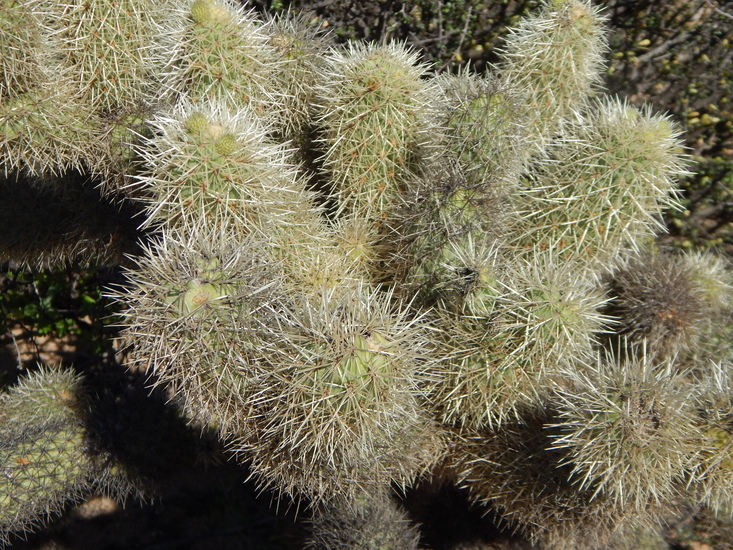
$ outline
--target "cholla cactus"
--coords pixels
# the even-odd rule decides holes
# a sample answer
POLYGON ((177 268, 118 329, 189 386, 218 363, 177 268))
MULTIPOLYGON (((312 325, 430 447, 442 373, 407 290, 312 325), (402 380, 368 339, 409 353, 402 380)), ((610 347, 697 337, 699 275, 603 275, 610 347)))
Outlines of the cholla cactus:
POLYGON ((355 510, 352 503, 342 503, 336 502, 314 512, 310 537, 306 544, 306 548, 316 550, 328 550, 334 548, 340 548, 346 550, 386 550, 390 549, 415 550, 419 547, 420 534, 401 509, 387 494, 377 494, 367 502, 362 502, 355 510))
POLYGON ((55 370, 42 367, 0 397, 0 462, 2 469, 0 480, 0 544, 5 545, 10 539, 10 535, 20 535, 33 530, 47 519, 59 513, 68 502, 81 500, 92 487, 100 487, 123 499, 133 487, 122 472, 95 448, 88 435, 87 419, 88 405, 81 384, 81 377, 70 370, 55 370))
POLYGON ((0 169, 5 178, 16 169, 35 173, 60 173, 70 168, 77 168, 101 153, 96 139, 100 125, 98 117, 84 102, 81 94, 74 85, 71 69, 57 63, 53 55, 55 44, 44 32, 42 20, 28 3, 7 0, 0 4, 0 127, 0 169))
MULTIPOLYGON (((118 304, 131 367, 151 372, 190 420, 214 430, 237 460, 248 464, 259 486, 314 506, 313 548, 411 548, 418 540, 387 497, 391 486, 406 487, 441 464, 477 501, 497 509, 505 521, 548 549, 601 547, 654 528, 684 498, 728 507, 733 474, 730 383, 731 279, 727 263, 711 255, 675 254, 653 250, 663 209, 676 207, 675 179, 687 171, 676 125, 668 118, 603 95, 598 88, 606 48, 602 14, 587 0, 549 0, 511 32, 500 63, 485 74, 432 75, 416 52, 400 44, 332 44, 303 18, 262 20, 228 0, 72 2, 57 0, 0 1, 0 164, 9 184, 32 181, 57 193, 81 174, 95 177, 105 193, 138 206, 148 237, 125 270, 128 285, 111 293, 118 304)), ((0 401, 0 441, 6 485, 0 484, 1 533, 26 530, 88 487, 79 468, 94 466, 76 408, 57 398, 52 411, 17 422, 30 386, 25 382, 0 401), (32 485, 19 476, 35 467, 46 468, 32 485), (53 465, 70 458, 75 463, 61 478, 53 465)), ((3 257, 29 262, 15 237, 8 240, 3 257)), ((46 264, 61 254, 79 261, 84 245, 42 255, 46 264)), ((58 381, 40 377, 33 387, 52 391, 58 381)))
POLYGON ((351 498, 364 497, 391 481, 405 486, 439 459, 442 449, 442 433, 421 405, 424 395, 426 369, 417 353, 427 348, 420 325, 407 318, 408 311, 393 311, 387 296, 357 286, 351 293, 328 292, 312 303, 297 303, 280 322, 276 345, 278 349, 258 396, 255 432, 240 439, 233 447, 243 459, 252 459, 252 469, 260 475, 266 484, 289 494, 303 493, 318 501, 337 494, 351 498))
POLYGON ((593 488, 596 493, 606 494, 621 508, 627 510, 635 508, 642 510, 650 503, 671 502, 678 494, 700 445, 696 423, 693 396, 669 362, 653 362, 645 357, 640 359, 618 360, 611 356, 602 358, 597 365, 578 377, 576 385, 560 392, 558 433, 552 446, 568 450, 567 462, 572 465, 571 479, 576 479, 581 489, 593 488))
POLYGON ((528 104, 532 119, 532 126, 540 144, 539 152, 567 122, 577 117, 601 80, 601 71, 604 64, 603 55, 607 48, 604 35, 604 20, 598 8, 587 2, 578 1, 550 0, 544 3, 540 12, 528 17, 510 31, 510 35, 503 49, 504 60, 502 75, 511 85, 528 93, 528 104))

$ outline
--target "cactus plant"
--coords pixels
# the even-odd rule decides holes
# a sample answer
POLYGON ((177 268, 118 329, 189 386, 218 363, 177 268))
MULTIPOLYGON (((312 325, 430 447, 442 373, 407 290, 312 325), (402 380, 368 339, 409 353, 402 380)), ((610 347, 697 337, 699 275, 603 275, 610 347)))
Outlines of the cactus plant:
POLYGON ((0 454, 3 466, 0 497, 0 544, 7 544, 11 535, 23 535, 59 512, 68 502, 82 499, 95 485, 124 499, 129 491, 134 489, 121 471, 90 443, 85 415, 88 407, 81 383, 81 377, 71 370, 54 370, 42 367, 3 395, 0 401, 0 454))
MULTIPOLYGON (((248 468, 259 487, 313 507, 311 548, 416 548, 418 535, 390 500, 392 487, 407 488, 425 475, 448 474, 478 502, 497 511, 504 522, 546 548, 597 548, 651 532, 685 499, 730 507, 731 475, 730 331, 733 290, 728 264, 721 258, 655 250, 663 210, 677 207, 675 179, 687 173, 687 161, 673 120, 604 95, 599 85, 606 46, 603 15, 587 0, 547 0, 512 31, 501 53, 504 59, 484 74, 435 75, 415 51, 399 43, 335 45, 303 17, 262 19, 229 0, 189 0, 68 3, 60 0, 0 1, 0 161, 5 177, 3 199, 34 195, 16 187, 31 181, 42 197, 65 197, 87 175, 111 204, 116 200, 137 209, 142 242, 125 264, 125 284, 107 293, 122 310, 118 322, 129 368, 146 371, 190 422, 217 433, 228 453, 248 468)), ((45 396, 76 394, 76 377, 60 373, 62 384, 43 373, 9 390, 0 403, 0 448, 4 478, 0 535, 31 529, 94 484, 81 474, 85 467, 104 476, 117 465, 95 461, 75 406, 60 398, 26 415, 32 387, 45 396), (58 475, 63 460, 75 462, 58 475)), ((35 254, 7 230, 0 258, 34 265, 116 259, 104 246, 70 246, 35 254)))

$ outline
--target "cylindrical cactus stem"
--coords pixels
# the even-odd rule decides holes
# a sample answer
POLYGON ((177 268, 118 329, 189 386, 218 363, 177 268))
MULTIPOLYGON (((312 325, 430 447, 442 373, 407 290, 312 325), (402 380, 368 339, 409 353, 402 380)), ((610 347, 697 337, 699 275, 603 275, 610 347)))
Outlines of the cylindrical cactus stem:
POLYGON ((0 397, 0 504, 0 547, 9 542, 10 536, 20 536, 42 525, 59 514, 67 504, 79 500, 100 481, 110 490, 115 486, 113 469, 97 455, 88 440, 85 423, 86 405, 79 375, 70 370, 41 368, 26 377, 0 397))
POLYGON ((99 183, 99 187, 104 195, 116 198, 123 196, 127 198, 134 198, 133 186, 143 167, 143 163, 139 153, 139 147, 143 139, 151 137, 151 129, 148 124, 156 108, 153 104, 142 101, 140 103, 110 112, 102 112, 99 118, 100 125, 99 134, 97 138, 100 148, 99 154, 86 160, 90 174, 99 183))
POLYGON ((713 338, 725 331, 733 302, 733 290, 730 273, 726 271, 723 259, 710 254, 689 253, 675 254, 656 251, 643 252, 607 279, 607 284, 612 298, 606 312, 618 321, 613 337, 621 337, 637 352, 661 359, 677 356, 681 359, 713 353, 719 346, 713 338))
POLYGON ((542 403, 547 386, 544 371, 525 357, 514 357, 511 352, 521 344, 521 339, 510 331, 496 326, 486 319, 476 319, 445 313, 435 321, 445 365, 437 364, 439 370, 431 387, 431 401, 444 423, 477 428, 481 426, 499 426, 516 418, 527 411, 535 409, 542 403))
POLYGON ((334 51, 328 58, 322 85, 318 92, 319 122, 323 129, 322 143, 324 168, 330 175, 339 215, 351 215, 355 219, 365 219, 378 226, 386 214, 397 205, 408 177, 416 171, 424 144, 430 141, 433 125, 430 106, 437 91, 434 84, 425 79, 426 67, 417 63, 417 54, 399 44, 393 43, 385 46, 353 44, 346 51, 334 51))
MULTIPOLYGON (((55 133, 81 128, 86 134, 77 130, 78 135, 61 136, 55 140, 65 147, 82 153, 80 162, 72 163, 70 167, 79 168, 99 179, 104 193, 118 193, 135 171, 137 158, 131 144, 139 142, 139 133, 145 133, 145 121, 153 110, 149 100, 154 95, 152 75, 161 68, 155 61, 151 46, 160 20, 164 19, 164 3, 145 0, 123 0, 119 2, 76 2, 27 0, 22 3, 43 26, 44 37, 49 43, 45 62, 51 73, 38 88, 51 97, 40 99, 47 102, 44 118, 55 133), (65 121, 60 119, 67 112, 65 121)), ((69 165, 58 162, 62 170, 69 165)), ((25 122, 19 117, 18 124, 25 122)), ((57 150, 63 151, 59 144, 57 150)))
POLYGON ((445 241, 437 241, 432 250, 427 247, 427 233, 416 240, 412 248, 417 251, 420 246, 424 246, 422 258, 415 261, 408 275, 407 285, 418 293, 421 303, 427 306, 436 306, 441 309, 454 314, 490 317, 498 300, 503 293, 501 282, 504 270, 503 258, 498 247, 491 238, 469 229, 465 234, 447 235, 445 241))
POLYGON ((667 118, 636 109, 617 99, 601 100, 584 121, 568 127, 563 141, 554 148, 551 161, 542 163, 528 178, 527 185, 515 195, 516 208, 526 223, 517 229, 515 244, 532 256, 547 249, 561 261, 575 263, 579 270, 587 269, 591 272, 611 270, 617 262, 662 228, 661 214, 664 209, 677 206, 674 178, 685 173, 681 146, 674 124, 667 118))
POLYGON ((311 532, 304 548, 312 550, 415 550, 419 548, 420 535, 416 526, 411 523, 404 510, 391 497, 385 489, 367 498, 363 498, 355 502, 349 502, 342 499, 335 499, 314 509, 310 524, 311 532))
POLYGON ((286 225, 294 232, 300 224, 296 215, 302 211, 305 200, 304 185, 299 181, 296 168, 288 162, 284 147, 271 143, 267 137, 268 132, 247 108, 231 111, 221 101, 199 106, 186 102, 182 102, 169 113, 156 116, 151 122, 155 135, 144 143, 140 153, 149 169, 147 174, 139 178, 139 185, 150 194, 147 225, 163 225, 169 227, 203 224, 236 230, 242 235, 261 232, 270 235, 286 225))
POLYGON ((457 159, 445 158, 430 164, 426 172, 429 176, 415 185, 415 189, 405 197, 410 204, 403 216, 401 225, 395 224, 403 240, 394 247, 396 251, 390 260, 390 266, 396 274, 395 278, 407 286, 407 292, 416 292, 431 305, 435 302, 442 302, 445 309, 459 312, 462 308, 461 294, 469 296, 468 290, 475 290, 495 278, 495 267, 507 262, 498 252, 501 248, 501 237, 512 225, 511 206, 491 184, 469 185, 457 159))
POLYGON ((635 529, 658 527, 670 508, 659 503, 650 503, 643 509, 617 509, 613 501, 604 495, 596 492, 593 486, 583 487, 570 478, 571 470, 564 450, 550 448, 556 417, 551 409, 539 409, 513 422, 502 425, 500 429, 462 430, 448 456, 446 464, 457 473, 459 485, 467 488, 472 499, 495 509, 499 514, 501 519, 536 543, 551 550, 601 548, 614 537, 635 529))
POLYGON ((49 75, 48 80, 38 86, 8 98, 0 98, 0 173, 7 175, 12 172, 24 170, 35 175, 53 174, 58 175, 69 169, 83 169, 104 151, 98 142, 101 125, 99 118, 83 103, 63 75, 56 80, 49 75))
POLYGON ((705 503, 717 513, 722 512, 729 516, 733 501, 733 379, 730 358, 708 365, 707 374, 700 382, 696 398, 699 413, 696 422, 702 441, 699 451, 695 456, 695 466, 692 470, 692 487, 697 501, 705 503))
POLYGON ((408 278, 410 284, 431 295, 433 289, 454 286, 455 274, 472 273, 473 268, 454 264, 457 262, 482 263, 476 252, 500 248, 500 243, 517 225, 510 196, 515 191, 530 154, 532 138, 524 111, 525 104, 521 92, 492 75, 481 77, 465 72, 455 76, 439 77, 444 131, 442 150, 429 159, 416 181, 403 196, 408 206, 407 222, 400 229, 410 235, 406 252, 399 252, 395 264, 404 263, 403 256, 413 257, 408 278))
POLYGON ((427 355, 425 337, 417 323, 407 317, 407 311, 395 311, 389 304, 390 296, 362 285, 347 292, 336 290, 298 305, 298 309, 286 313, 273 335, 275 351, 255 407, 256 431, 233 443, 232 448, 250 467, 262 485, 292 496, 304 495, 318 503, 339 495, 349 499, 358 498, 392 481, 404 486, 440 458, 442 446, 441 433, 422 406, 426 369, 421 351, 427 355))
POLYGON ((599 311, 607 299, 590 284, 573 276, 570 270, 545 266, 528 266, 505 270, 493 284, 486 287, 471 305, 473 309, 464 311, 462 315, 443 314, 436 325, 443 330, 445 341, 443 352, 447 366, 442 367, 434 387, 433 401, 442 413, 443 421, 478 428, 486 425, 494 427, 538 406, 547 393, 549 377, 556 376, 562 368, 590 361, 593 356, 594 336, 605 320, 599 311), (480 305, 481 300, 489 303, 480 305))
POLYGON ((240 239, 215 227, 183 232, 171 230, 148 247, 135 268, 128 271, 131 288, 114 294, 114 299, 128 307, 124 315, 124 340, 131 345, 132 361, 156 375, 156 384, 167 384, 192 418, 219 431, 223 438, 247 429, 251 408, 250 398, 255 393, 269 354, 275 353, 266 339, 268 319, 274 315, 282 273, 271 262, 265 243, 254 238, 240 239))
POLYGON ((203 109, 183 101, 167 116, 159 115, 151 122, 157 133, 147 141, 141 152, 150 172, 138 179, 141 191, 149 193, 145 226, 159 225, 165 228, 195 228, 205 225, 232 232, 238 240, 254 235, 268 242, 267 252, 274 263, 282 263, 294 291, 309 295, 359 278, 356 274, 357 263, 337 248, 335 234, 327 225, 296 166, 289 162, 289 154, 285 147, 268 141, 268 132, 246 108, 231 113, 223 104, 214 102, 203 109))
POLYGON ((676 513, 674 516, 670 515, 669 521, 665 521, 663 525, 641 527, 614 535, 606 546, 604 550, 627 550, 632 547, 635 550, 669 550, 670 545, 665 536, 668 526, 678 515, 676 513))
POLYGON ((503 311, 498 312, 498 323, 520 334, 523 339, 521 346, 515 350, 514 354, 526 354, 528 359, 552 375, 567 365, 579 366, 595 359, 596 334, 604 328, 608 320, 600 311, 609 298, 596 287, 593 280, 587 280, 577 275, 572 268, 538 257, 535 264, 520 265, 506 274, 509 284, 505 284, 506 291, 502 299, 503 311))
POLYGON ((274 66, 272 88, 278 91, 277 96, 272 98, 277 104, 270 114, 270 119, 280 138, 300 146, 306 142, 314 117, 314 105, 317 84, 322 76, 326 53, 331 41, 329 36, 322 31, 317 19, 313 21, 303 14, 294 16, 280 13, 266 22, 263 32, 267 35, 269 45, 274 48, 279 63, 274 66))
POLYGON ((529 95, 527 103, 537 148, 540 153, 563 126, 565 121, 574 119, 601 80, 603 57, 607 47, 602 16, 598 7, 592 5, 589 0, 545 0, 540 13, 524 18, 517 27, 511 28, 505 45, 501 51, 505 59, 500 68, 501 77, 519 89, 526 90, 529 95))
POLYGON ((63 266, 119 265, 127 262, 126 255, 139 251, 137 240, 144 235, 138 230, 140 210, 131 202, 119 204, 103 198, 85 176, 71 172, 62 177, 52 177, 48 175, 41 179, 24 175, 0 180, 0 263, 8 261, 35 269, 45 269, 63 266))
POLYGON ((71 77, 76 87, 82 94, 89 109, 100 112, 113 112, 117 109, 135 106, 152 92, 152 74, 161 67, 155 63, 152 47, 160 23, 167 15, 166 3, 153 0, 122 0, 114 2, 103 0, 51 0, 28 0, 54 40, 56 49, 55 53, 62 65, 71 69, 71 77))
POLYGON ((526 166, 533 144, 532 131, 526 111, 527 100, 522 91, 510 82, 503 82, 494 74, 483 76, 463 72, 456 75, 451 75, 437 79, 443 94, 442 105, 446 112, 446 146, 458 156, 466 181, 464 192, 474 197, 476 201, 499 200, 513 190, 526 166))
POLYGON ((257 116, 267 117, 277 103, 276 96, 280 93, 276 88, 274 77, 279 61, 276 51, 268 42, 268 38, 259 20, 233 0, 176 0, 172 5, 173 16, 162 26, 159 50, 166 69, 161 76, 167 92, 185 96, 191 102, 201 107, 210 101, 223 102, 233 111, 247 107, 257 116))
POLYGON ((644 509, 651 503, 668 503, 679 497, 688 471, 693 465, 692 458, 702 443, 696 424, 693 396, 690 386, 675 369, 671 361, 654 361, 645 357, 618 359, 606 351, 594 366, 567 373, 568 382, 558 392, 559 417, 553 447, 564 450, 568 455, 567 462, 572 469, 572 478, 583 488, 590 488, 609 497, 620 510, 644 509))
POLYGON ((4 101, 25 91, 32 89, 45 80, 50 50, 47 38, 44 34, 40 22, 27 3, 16 0, 1 0, 0 5, 0 101, 4 101))

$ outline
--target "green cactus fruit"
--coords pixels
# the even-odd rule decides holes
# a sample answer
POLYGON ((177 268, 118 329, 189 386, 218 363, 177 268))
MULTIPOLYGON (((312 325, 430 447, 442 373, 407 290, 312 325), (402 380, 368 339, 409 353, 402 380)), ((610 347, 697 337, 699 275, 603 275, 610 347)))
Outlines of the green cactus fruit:
POLYGON ((3 474, 0 478, 0 546, 9 543, 9 535, 21 535, 36 528, 60 513, 66 504, 78 500, 91 486, 90 478, 95 468, 86 440, 83 418, 83 407, 79 376, 72 371, 41 368, 27 377, 0 398, 0 463, 3 474))
POLYGON ((322 32, 319 20, 303 14, 294 16, 280 13, 267 22, 263 30, 268 38, 268 44, 274 48, 277 58, 283 62, 275 66, 273 88, 279 90, 276 100, 277 105, 272 114, 273 125, 281 138, 300 145, 305 142, 314 114, 313 109, 316 87, 322 74, 326 51, 330 43, 329 36, 322 32))
POLYGON ((155 136, 144 142, 139 151, 150 171, 139 177, 138 185, 150 195, 146 225, 162 224, 170 227, 205 224, 235 230, 244 235, 261 231, 270 234, 284 225, 300 225, 294 214, 303 210, 304 190, 294 167, 287 162, 285 148, 269 143, 266 132, 248 110, 230 112, 222 103, 214 103, 200 109, 183 101, 171 113, 158 115, 150 122, 155 136))
POLYGON ((709 337, 724 330, 731 306, 731 293, 730 274, 726 272, 724 261, 710 254, 686 253, 677 255, 651 252, 644 253, 609 278, 608 285, 613 298, 609 304, 608 313, 619 321, 615 333, 637 348, 644 347, 647 354, 662 358, 701 352, 706 348, 714 349, 719 346, 707 342, 709 337))
POLYGON ((160 34, 159 54, 167 70, 163 73, 166 90, 176 95, 184 95, 193 103, 202 107, 209 102, 224 102, 228 108, 235 111, 247 107, 258 117, 268 117, 275 109, 279 92, 275 87, 274 75, 280 62, 273 47, 268 44, 268 38, 260 23, 253 14, 245 11, 243 7, 231 0, 177 0, 173 5, 174 16, 165 23, 160 34))
POLYGON ((92 159, 101 154, 101 149, 97 142, 101 126, 99 119, 84 106, 63 75, 58 75, 59 81, 53 81, 49 73, 47 82, 6 99, 0 98, 0 169, 5 176, 11 172, 24 170, 34 175, 49 174, 59 174, 69 169, 83 169, 92 159))
POLYGON ((685 173, 681 147, 674 126, 667 118, 640 111, 616 99, 600 101, 587 120, 567 128, 568 132, 563 142, 554 147, 552 161, 543 163, 528 178, 528 184, 514 197, 518 211, 524 218, 525 226, 518 229, 515 243, 529 255, 547 251, 561 261, 576 263, 579 269, 594 272, 612 270, 616 262, 626 257, 647 237, 651 237, 662 228, 661 217, 662 210, 677 206, 674 178, 685 173))
POLYGON ((539 13, 525 18, 515 27, 510 28, 506 43, 501 52, 505 59, 500 68, 501 76, 514 87, 528 92, 527 103, 531 120, 529 127, 534 129, 533 139, 538 142, 537 151, 541 152, 567 120, 573 120, 600 83, 604 62, 603 57, 607 48, 603 18, 598 7, 593 6, 589 0, 545 0, 539 13))
POLYGON ((115 299, 126 306, 124 340, 132 345, 132 361, 156 374, 156 384, 168 385, 189 416, 202 423, 219 430, 223 437, 242 430, 248 425, 249 402, 269 352, 266 321, 273 313, 281 273, 268 263, 266 247, 262 242, 251 239, 239 241, 231 234, 213 228, 183 233, 171 231, 145 249, 145 254, 137 260, 137 266, 128 270, 130 288, 113 294, 115 299))
POLYGON ((669 503, 680 495, 680 489, 695 453, 702 443, 695 422, 693 393, 670 361, 653 361, 645 357, 617 359, 607 352, 595 366, 568 375, 575 383, 574 387, 565 387, 559 393, 558 433, 553 442, 553 447, 567 451, 573 479, 583 488, 591 488, 610 497, 620 510, 643 509, 650 503, 669 503))
POLYGON ((320 112, 318 120, 323 129, 321 141, 324 168, 330 173, 340 213, 379 224, 383 218, 397 203, 409 174, 417 169, 416 164, 421 155, 421 149, 431 136, 432 124, 429 107, 436 90, 434 84, 423 78, 427 67, 417 64, 417 54, 398 44, 393 43, 385 46, 351 44, 347 51, 334 51, 329 57, 317 99, 320 112))
POLYGON ((261 484, 292 496, 303 495, 320 503, 339 494, 348 499, 361 497, 393 480, 399 484, 407 483, 440 458, 442 443, 440 432, 420 405, 424 395, 420 385, 426 375, 417 355, 426 347, 419 325, 405 317, 407 312, 394 311, 389 305, 389 297, 361 286, 348 293, 333 292, 305 303, 280 322, 280 339, 271 376, 263 381, 264 389, 256 406, 257 433, 235 443, 233 447, 243 460, 248 462, 261 484))
POLYGON ((334 502, 324 505, 315 510, 310 521, 310 535, 304 548, 314 550, 331 550, 335 549, 352 550, 418 550, 420 538, 419 532, 398 504, 388 495, 379 495, 354 507, 349 503, 334 502))
POLYGON ((152 74, 161 67, 156 66, 151 45, 158 31, 158 26, 168 13, 166 3, 152 0, 121 0, 112 2, 105 0, 88 0, 55 1, 29 0, 53 38, 57 55, 64 65, 71 68, 75 85, 82 94, 91 109, 100 112, 113 112, 117 109, 133 107, 151 92, 152 74))
POLYGON ((541 547, 551 550, 601 548, 611 540, 639 528, 656 529, 669 512, 669 507, 661 503, 648 503, 644 509, 617 508, 611 499, 595 491, 594 486, 584 487, 572 481, 564 450, 551 448, 555 417, 551 409, 547 408, 501 426, 500 430, 461 431, 446 463, 457 473, 459 486, 466 487, 473 501, 492 507, 499 513, 499 518, 541 547))

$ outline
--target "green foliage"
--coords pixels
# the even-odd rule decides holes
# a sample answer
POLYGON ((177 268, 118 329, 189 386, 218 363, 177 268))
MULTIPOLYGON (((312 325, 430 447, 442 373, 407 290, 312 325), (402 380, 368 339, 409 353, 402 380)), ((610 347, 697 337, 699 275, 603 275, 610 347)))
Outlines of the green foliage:
POLYGON ((15 325, 30 328, 36 335, 63 338, 68 336, 86 339, 88 344, 97 345, 91 350, 98 353, 102 351, 99 337, 104 330, 104 325, 110 323, 110 304, 102 296, 102 290, 97 274, 93 272, 75 272, 71 270, 41 271, 36 273, 20 270, 12 270, 4 273, 2 279, 2 293, 0 293, 0 306, 7 327, 15 325))

